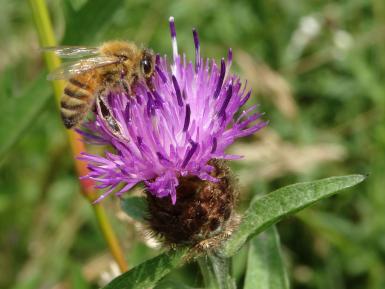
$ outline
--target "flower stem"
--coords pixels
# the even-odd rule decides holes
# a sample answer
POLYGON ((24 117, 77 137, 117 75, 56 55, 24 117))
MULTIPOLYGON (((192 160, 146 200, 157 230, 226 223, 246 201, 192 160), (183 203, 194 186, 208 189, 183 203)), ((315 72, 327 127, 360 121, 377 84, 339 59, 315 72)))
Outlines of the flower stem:
POLYGON ((201 273, 203 278, 204 288, 207 289, 220 289, 219 285, 217 283, 216 277, 212 267, 210 261, 206 255, 197 259, 197 262, 200 268, 201 273))
POLYGON ((235 280, 231 277, 230 272, 230 258, 224 258, 217 255, 214 250, 214 252, 208 254, 208 258, 209 258, 213 267, 214 272, 220 289, 236 289, 235 280))
POLYGON ((223 258, 218 256, 214 253, 208 253, 208 254, 198 259, 198 264, 201 270, 205 286, 206 289, 236 289, 235 283, 233 279, 230 274, 229 259, 227 258, 223 258))
POLYGON ((230 258, 224 258, 219 256, 213 252, 214 253, 209 253, 208 257, 210 260, 220 289, 236 289, 235 281, 234 280, 230 274, 230 258))
MULTIPOLYGON (((117 237, 107 217, 104 207, 99 203, 92 206, 95 215, 99 225, 100 229, 112 255, 120 268, 121 272, 127 271, 128 267, 122 250, 117 237)), ((46 4, 44 0, 29 0, 32 12, 39 38, 42 47, 48 47, 57 45, 51 22, 46 4)), ((88 173, 88 169, 85 163, 78 160, 76 158, 81 152, 85 152, 85 147, 81 136, 71 130, 67 130, 68 137, 77 174, 80 178, 88 173)), ((94 189, 94 183, 89 180, 81 180, 80 182, 82 194, 86 197, 91 204, 96 199, 97 195, 94 189)), ((60 66, 61 62, 59 58, 52 52, 45 52, 44 56, 47 68, 49 72, 60 66)), ((53 81, 53 89, 57 104, 59 105, 61 96, 64 88, 64 81, 53 81)))

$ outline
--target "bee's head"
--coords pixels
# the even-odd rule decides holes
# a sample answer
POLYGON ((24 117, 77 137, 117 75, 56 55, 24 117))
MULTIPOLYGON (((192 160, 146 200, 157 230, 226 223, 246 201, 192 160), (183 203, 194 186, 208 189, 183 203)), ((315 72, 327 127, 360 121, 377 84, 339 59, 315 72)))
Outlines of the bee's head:
POLYGON ((144 77, 146 78, 150 78, 152 75, 154 71, 155 67, 155 58, 154 54, 151 50, 147 49, 143 49, 142 52, 142 54, 140 62, 140 70, 144 77))
POLYGON ((136 78, 141 78, 150 79, 153 74, 155 67, 155 57, 153 52, 149 49, 144 48, 142 49, 139 48, 133 43, 121 41, 111 41, 103 44, 100 49, 101 53, 108 56, 113 56, 117 58, 119 63, 123 65, 122 72, 123 75, 130 74, 134 74, 136 78))

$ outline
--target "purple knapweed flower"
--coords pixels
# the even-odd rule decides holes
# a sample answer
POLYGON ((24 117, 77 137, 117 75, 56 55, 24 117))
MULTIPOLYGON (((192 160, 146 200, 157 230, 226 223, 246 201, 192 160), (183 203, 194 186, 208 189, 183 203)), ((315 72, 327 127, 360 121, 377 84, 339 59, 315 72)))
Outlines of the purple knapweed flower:
POLYGON ((145 84, 139 84, 135 91, 135 96, 130 98, 126 93, 110 93, 109 98, 109 108, 120 130, 120 134, 112 133, 110 127, 100 115, 96 115, 96 120, 85 125, 92 133, 81 132, 96 143, 112 145, 116 152, 105 152, 105 157, 83 153, 81 159, 88 162, 90 172, 86 177, 98 182, 98 188, 108 189, 97 199, 101 200, 116 189, 116 195, 120 196, 138 183, 143 182, 147 190, 157 197, 171 196, 172 203, 176 203, 176 189, 179 177, 191 175, 213 182, 218 180, 209 174, 214 168, 207 163, 212 159, 236 159, 241 156, 226 154, 225 150, 235 139, 252 134, 265 126, 267 122, 259 121, 261 114, 256 112, 255 106, 237 113, 250 97, 251 91, 247 91, 238 76, 230 73, 232 53, 229 49, 227 60, 222 59, 219 66, 211 59, 203 60, 200 55, 200 45, 197 32, 193 30, 195 49, 195 64, 186 60, 186 56, 178 53, 174 20, 171 16, 170 23, 173 55, 172 64, 168 64, 166 57, 156 57, 156 70, 153 77, 153 89, 149 89, 145 84))

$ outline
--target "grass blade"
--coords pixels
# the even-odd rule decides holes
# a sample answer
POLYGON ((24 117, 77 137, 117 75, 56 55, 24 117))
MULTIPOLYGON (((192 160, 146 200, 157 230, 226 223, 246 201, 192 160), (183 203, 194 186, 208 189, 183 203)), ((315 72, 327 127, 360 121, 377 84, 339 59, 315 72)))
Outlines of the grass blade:
POLYGON ((10 97, 3 101, 5 104, 1 106, 0 113, 0 160, 1 161, 18 140, 23 137, 23 133, 31 126, 47 104, 51 94, 51 89, 47 84, 46 86, 45 71, 38 76, 38 77, 24 93, 16 97, 10 97))

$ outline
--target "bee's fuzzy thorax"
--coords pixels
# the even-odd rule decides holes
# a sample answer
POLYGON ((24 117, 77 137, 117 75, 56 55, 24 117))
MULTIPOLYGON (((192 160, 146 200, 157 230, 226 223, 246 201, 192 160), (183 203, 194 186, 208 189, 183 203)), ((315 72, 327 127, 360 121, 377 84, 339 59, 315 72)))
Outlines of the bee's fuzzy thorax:
POLYGON ((123 54, 128 57, 132 57, 135 55, 139 55, 139 49, 136 45, 136 44, 131 42, 125 41, 115 40, 113 41, 109 41, 104 43, 100 46, 99 50, 102 55, 108 55, 123 54))

